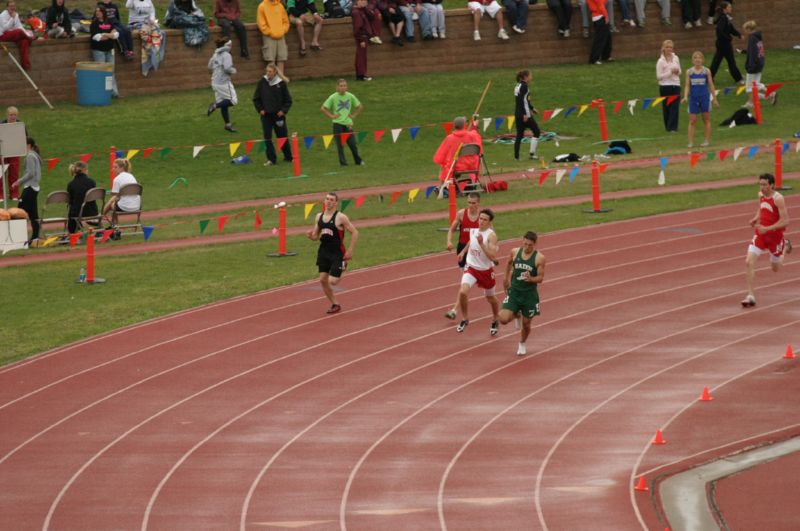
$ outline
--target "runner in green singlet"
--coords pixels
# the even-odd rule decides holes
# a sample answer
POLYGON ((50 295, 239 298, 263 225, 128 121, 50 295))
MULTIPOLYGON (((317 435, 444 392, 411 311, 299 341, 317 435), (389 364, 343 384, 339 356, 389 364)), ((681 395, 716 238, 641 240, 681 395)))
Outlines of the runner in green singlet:
POLYGON ((525 343, 530 333, 530 324, 533 317, 540 314, 538 286, 543 280, 545 265, 545 256, 536 249, 538 235, 534 232, 528 231, 523 238, 521 247, 512 249, 508 261, 504 278, 504 287, 506 291, 506 295, 499 313, 499 319, 502 324, 507 324, 516 318, 521 317, 520 341, 518 346, 517 355, 521 356, 527 353, 525 343))

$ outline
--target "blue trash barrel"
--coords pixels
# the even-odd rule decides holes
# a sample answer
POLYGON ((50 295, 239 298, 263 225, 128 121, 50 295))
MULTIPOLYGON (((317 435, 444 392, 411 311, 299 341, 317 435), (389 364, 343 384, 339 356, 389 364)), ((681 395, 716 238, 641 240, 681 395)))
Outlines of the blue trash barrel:
POLYGON ((112 81, 114 65, 110 63, 98 62, 79 62, 75 64, 76 70, 78 101, 78 105, 91 106, 105 106, 110 105, 112 94, 112 81))

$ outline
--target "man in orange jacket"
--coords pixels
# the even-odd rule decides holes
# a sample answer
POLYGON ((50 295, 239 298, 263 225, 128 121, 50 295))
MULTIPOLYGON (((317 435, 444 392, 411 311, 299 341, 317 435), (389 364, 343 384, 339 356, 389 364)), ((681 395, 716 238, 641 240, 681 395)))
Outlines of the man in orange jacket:
MULTIPOLYGON (((458 158, 461 146, 469 144, 476 144, 480 146, 480 153, 483 153, 482 139, 475 125, 475 117, 471 126, 467 128, 467 119, 463 117, 456 117, 453 122, 453 130, 443 141, 433 157, 433 161, 441 166, 439 177, 442 183, 453 177, 453 172, 471 169, 479 167, 480 155, 473 155, 458 158), (455 164, 452 162, 457 158, 455 164)), ((476 174, 473 178, 477 178, 476 174)))

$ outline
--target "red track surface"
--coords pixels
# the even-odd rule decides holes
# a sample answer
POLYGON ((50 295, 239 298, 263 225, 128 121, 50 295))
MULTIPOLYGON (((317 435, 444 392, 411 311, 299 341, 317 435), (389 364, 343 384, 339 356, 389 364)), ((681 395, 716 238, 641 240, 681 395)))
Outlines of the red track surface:
MULTIPOLYGON (((382 530, 435 529, 664 529, 652 494, 632 491, 633 481, 643 473, 652 478, 766 440, 799 434, 796 400, 783 399, 767 408, 752 397, 762 374, 797 380, 797 360, 781 360, 787 344, 800 342, 800 262, 791 255, 779 275, 772 274, 764 257, 758 273, 757 308, 742 310, 743 264, 753 204, 745 203, 542 235, 539 246, 548 258, 547 280, 542 287, 543 317, 536 319, 526 358, 515 357, 517 332, 509 326, 496 339, 488 335, 488 307, 476 291, 472 303, 473 321, 462 335, 442 315, 454 300, 458 274, 451 255, 438 255, 347 273, 340 298, 345 311, 330 317, 317 284, 307 283, 222 302, 113 332, 0 369, 0 512, 5 529, 246 529, 286 528, 382 530), (658 428, 663 429, 668 445, 649 445, 658 428), (713 391, 714 402, 696 401, 704 385, 713 391)), ((791 216, 800 217, 800 197, 787 197, 791 216)), ((724 502, 747 500, 747 492, 728 494, 724 502)))

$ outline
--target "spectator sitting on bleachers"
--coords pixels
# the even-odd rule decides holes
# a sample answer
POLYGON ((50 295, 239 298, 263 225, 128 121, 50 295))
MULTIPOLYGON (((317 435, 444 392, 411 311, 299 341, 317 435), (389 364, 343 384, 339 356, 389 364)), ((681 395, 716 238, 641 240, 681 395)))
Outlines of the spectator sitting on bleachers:
MULTIPOLYGON (((115 63, 113 50, 114 43, 119 36, 118 32, 111 23, 107 20, 105 10, 99 6, 95 8, 95 13, 90 28, 90 48, 92 60, 96 62, 110 63, 112 66, 115 63)), ((112 70, 112 95, 119 98, 119 94, 115 76, 112 70)))
MULTIPOLYGON (((446 39, 445 11, 443 5, 443 0, 422 0, 422 7, 423 11, 427 12, 430 23, 433 38, 437 38, 446 39)), ((524 1, 527 6, 527 0, 524 1)))
POLYGON ((509 37, 504 27, 504 22, 502 9, 496 0, 469 0, 468 7, 472 13, 474 26, 473 39, 477 41, 481 40, 479 29, 480 19, 485 12, 492 18, 496 18, 499 30, 497 35, 499 39, 508 41, 509 37))
POLYGON ((405 19, 405 24, 406 40, 409 42, 415 42, 414 33, 414 20, 418 19, 423 40, 429 40, 433 39, 431 28, 431 22, 427 12, 423 10, 421 4, 417 3, 412 0, 398 0, 397 3, 401 12, 405 19))
POLYGON ((140 29, 143 24, 156 24, 156 10, 151 0, 127 0, 126 6, 129 10, 129 20, 128 25, 130 29, 140 29))
POLYGON ((403 46, 402 30, 403 30, 405 18, 398 5, 397 0, 377 0, 377 6, 381 14, 381 18, 385 21, 392 35, 392 42, 399 46, 403 46))
POLYGON ((184 33, 184 41, 187 46, 200 46, 208 40, 209 34, 207 23, 203 12, 196 4, 194 0, 171 0, 169 4, 167 14, 165 20, 167 27, 177 29, 183 29, 184 33))
POLYGON ((133 42, 132 33, 129 28, 124 25, 121 20, 119 7, 110 0, 102 0, 97 3, 97 7, 101 7, 105 12, 106 18, 112 25, 119 34, 117 41, 123 56, 130 61, 134 56, 133 49, 133 42))
POLYGON ((7 9, 0 13, 0 42, 16 42, 19 50, 21 66, 27 70, 31 69, 29 50, 30 44, 35 38, 34 34, 23 27, 16 9, 16 2, 13 0, 7 0, 7 9))
POLYGON ((306 55, 306 43, 304 33, 304 23, 313 26, 312 42, 310 46, 312 50, 321 50, 319 39, 322 28, 323 20, 321 16, 318 12, 313 0, 287 0, 286 9, 291 23, 295 25, 298 33, 300 44, 300 56, 306 55))
POLYGON ((48 9, 46 19, 47 35, 51 38, 63 38, 74 37, 74 33, 72 27, 68 10, 65 5, 64 0, 52 0, 52 4, 48 9))
MULTIPOLYGON (((661 21, 663 25, 671 25, 671 13, 670 0, 656 0, 660 7, 661 11, 661 21)), ((645 27, 645 9, 647 0, 634 0, 637 22, 640 27, 645 27)))
POLYGON ((504 0, 504 6, 513 31, 520 34, 525 33, 527 26, 529 7, 528 0, 504 0))
POLYGON ((225 38, 230 40, 231 27, 235 31, 240 43, 240 56, 249 60, 249 53, 247 41, 247 33, 243 23, 240 21, 240 4, 239 0, 215 0, 214 14, 225 38))
POLYGON ((262 58, 268 63, 275 63, 281 78, 288 79, 284 74, 284 68, 285 62, 288 58, 288 50, 285 37, 290 27, 288 15, 280 0, 263 0, 259 5, 257 12, 257 23, 262 36, 262 58))
POLYGON ((557 31, 560 36, 567 38, 570 36, 570 31, 572 11, 572 5, 571 0, 547 0, 547 4, 549 8, 555 15, 557 19, 557 31))

